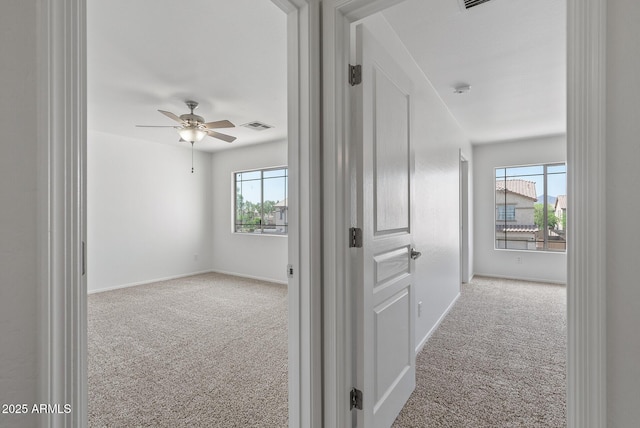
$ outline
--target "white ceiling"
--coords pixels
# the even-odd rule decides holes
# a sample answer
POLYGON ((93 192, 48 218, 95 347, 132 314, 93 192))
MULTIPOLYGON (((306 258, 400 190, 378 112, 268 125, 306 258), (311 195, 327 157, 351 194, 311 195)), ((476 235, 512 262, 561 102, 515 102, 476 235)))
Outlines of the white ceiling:
POLYGON ((383 13, 473 143, 480 143, 564 133, 566 129, 566 0, 493 0, 464 11, 457 0, 407 0, 383 13), (453 93, 453 88, 460 84, 471 84, 470 93, 458 95, 453 93))
POLYGON ((287 131, 286 54, 286 15, 269 0, 148 0, 88 0, 88 70, 88 129, 168 144, 178 144, 178 133, 170 128, 136 128, 135 125, 175 125, 173 121, 159 113, 158 108, 178 114, 189 113, 184 101, 192 99, 201 103, 196 112, 207 121, 228 119, 237 127, 218 131, 239 138, 231 144, 208 137, 195 145, 198 150, 212 151, 286 138, 287 131), (237 126, 256 120, 275 127, 269 130, 257 131, 237 126))
MULTIPOLYGON (((92 130, 168 144, 177 144, 178 135, 172 128, 136 128, 135 125, 173 125, 173 121, 158 113, 159 108, 179 115, 189 111, 183 102, 189 98, 201 103, 196 113, 210 121, 227 119, 238 125, 257 120, 276 127, 263 132, 239 127, 219 131, 238 137, 232 145, 209 137, 197 144, 199 150, 212 151, 286 138, 286 15, 269 0, 188 0, 184 1, 88 0, 88 128, 92 130)), ((565 132, 566 114, 565 0, 494 0, 463 12, 457 0, 407 0, 383 13, 472 141, 478 143, 561 133, 565 132), (453 95, 453 87, 462 83, 471 84, 471 91, 463 95, 453 95)))

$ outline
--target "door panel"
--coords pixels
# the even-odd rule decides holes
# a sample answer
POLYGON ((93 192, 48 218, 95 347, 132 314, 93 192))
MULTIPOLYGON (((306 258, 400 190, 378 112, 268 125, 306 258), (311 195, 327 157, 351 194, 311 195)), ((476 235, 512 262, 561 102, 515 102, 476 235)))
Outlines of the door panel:
POLYGON ((374 319, 376 367, 377 372, 375 390, 376 406, 382 405, 384 397, 391 394, 395 385, 411 367, 411 362, 404 352, 387 352, 394 349, 406 349, 411 341, 404 328, 408 322, 410 298, 410 291, 408 286, 389 299, 382 302, 374 308, 374 319))
POLYGON ((375 190, 374 188, 376 234, 400 231, 408 231, 409 225, 409 143, 409 96, 386 75, 380 64, 373 64, 373 79, 372 90, 374 135, 373 140, 375 161, 374 159, 375 190))
POLYGON ((390 280, 395 279, 402 275, 406 275, 410 274, 410 249, 407 245, 399 248, 390 250, 383 253, 379 254, 374 257, 375 281, 376 287, 380 287, 390 280))
POLYGON ((411 259, 412 237, 411 233, 413 161, 411 146, 411 81, 363 24, 356 26, 356 59, 362 67, 362 83, 354 87, 350 93, 354 117, 353 135, 355 167, 356 220, 362 231, 363 244, 357 256, 352 258, 353 265, 354 299, 357 305, 356 342, 356 384, 363 392, 363 409, 357 413, 356 421, 358 426, 387 428, 391 425, 415 387, 414 309, 415 305, 413 278, 414 263, 411 259))

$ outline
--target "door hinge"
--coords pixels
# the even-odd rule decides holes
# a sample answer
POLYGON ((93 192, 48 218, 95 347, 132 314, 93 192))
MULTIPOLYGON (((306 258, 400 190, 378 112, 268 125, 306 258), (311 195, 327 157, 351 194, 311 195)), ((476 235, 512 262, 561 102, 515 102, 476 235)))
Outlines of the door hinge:
POLYGON ((361 248, 362 246, 362 229, 353 227, 349 229, 349 248, 361 248))
POLYGON ((362 81, 362 69, 361 65, 349 65, 349 83, 352 87, 353 86, 360 84, 362 81))
POLYGON ((288 278, 293 278, 294 274, 294 272, 292 264, 288 264, 287 267, 287 274, 288 278))
POLYGON ((350 410, 351 410, 355 408, 359 410, 363 410, 363 395, 362 391, 357 389, 355 387, 351 389, 350 396, 350 410))

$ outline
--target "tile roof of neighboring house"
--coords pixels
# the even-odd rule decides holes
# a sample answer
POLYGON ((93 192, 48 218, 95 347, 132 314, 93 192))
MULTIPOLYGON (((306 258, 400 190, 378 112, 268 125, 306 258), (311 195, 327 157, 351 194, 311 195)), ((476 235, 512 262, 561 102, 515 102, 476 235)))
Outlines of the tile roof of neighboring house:
POLYGON ((531 199, 537 201, 537 196, 535 182, 520 179, 504 180, 496 179, 496 191, 500 191, 504 192, 506 182, 506 188, 508 192, 514 193, 531 199))
POLYGON ((496 232, 536 232, 540 229, 535 225, 502 225, 496 224, 496 232))
POLYGON ((285 198, 285 199, 278 202, 273 206, 277 207, 287 207, 288 203, 288 198, 285 198))
POLYGON ((567 209, 567 195, 558 195, 557 200, 556 198, 555 209, 553 210, 557 210, 558 208, 563 209, 567 209))

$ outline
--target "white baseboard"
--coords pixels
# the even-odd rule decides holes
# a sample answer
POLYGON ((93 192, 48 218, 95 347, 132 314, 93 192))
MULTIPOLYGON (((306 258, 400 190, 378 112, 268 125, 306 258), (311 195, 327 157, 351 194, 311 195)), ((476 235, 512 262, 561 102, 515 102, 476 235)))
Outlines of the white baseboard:
POLYGON ((233 276, 262 281, 280 284, 284 285, 288 285, 288 282, 271 278, 262 277, 249 275, 235 272, 225 271, 214 269, 209 272, 212 272, 229 275, 233 276))
POLYGON ((434 325, 420 342, 415 351, 416 355, 423 349, 425 345, 428 340, 436 330, 447 315, 453 307, 459 298, 461 294, 459 292, 450 304, 434 325))
POLYGON ((205 271, 200 271, 189 273, 171 276, 159 278, 137 282, 113 286, 92 290, 88 290, 86 294, 91 294, 109 291, 119 289, 132 287, 157 282, 187 277, 201 274, 213 272, 212 270, 203 270, 205 271))
POLYGON ((477 273, 473 277, 483 277, 504 279, 520 281, 524 281, 544 283, 554 284, 561 285, 566 285, 566 282, 556 280, 536 278, 532 277, 514 276, 504 275, 477 273))

